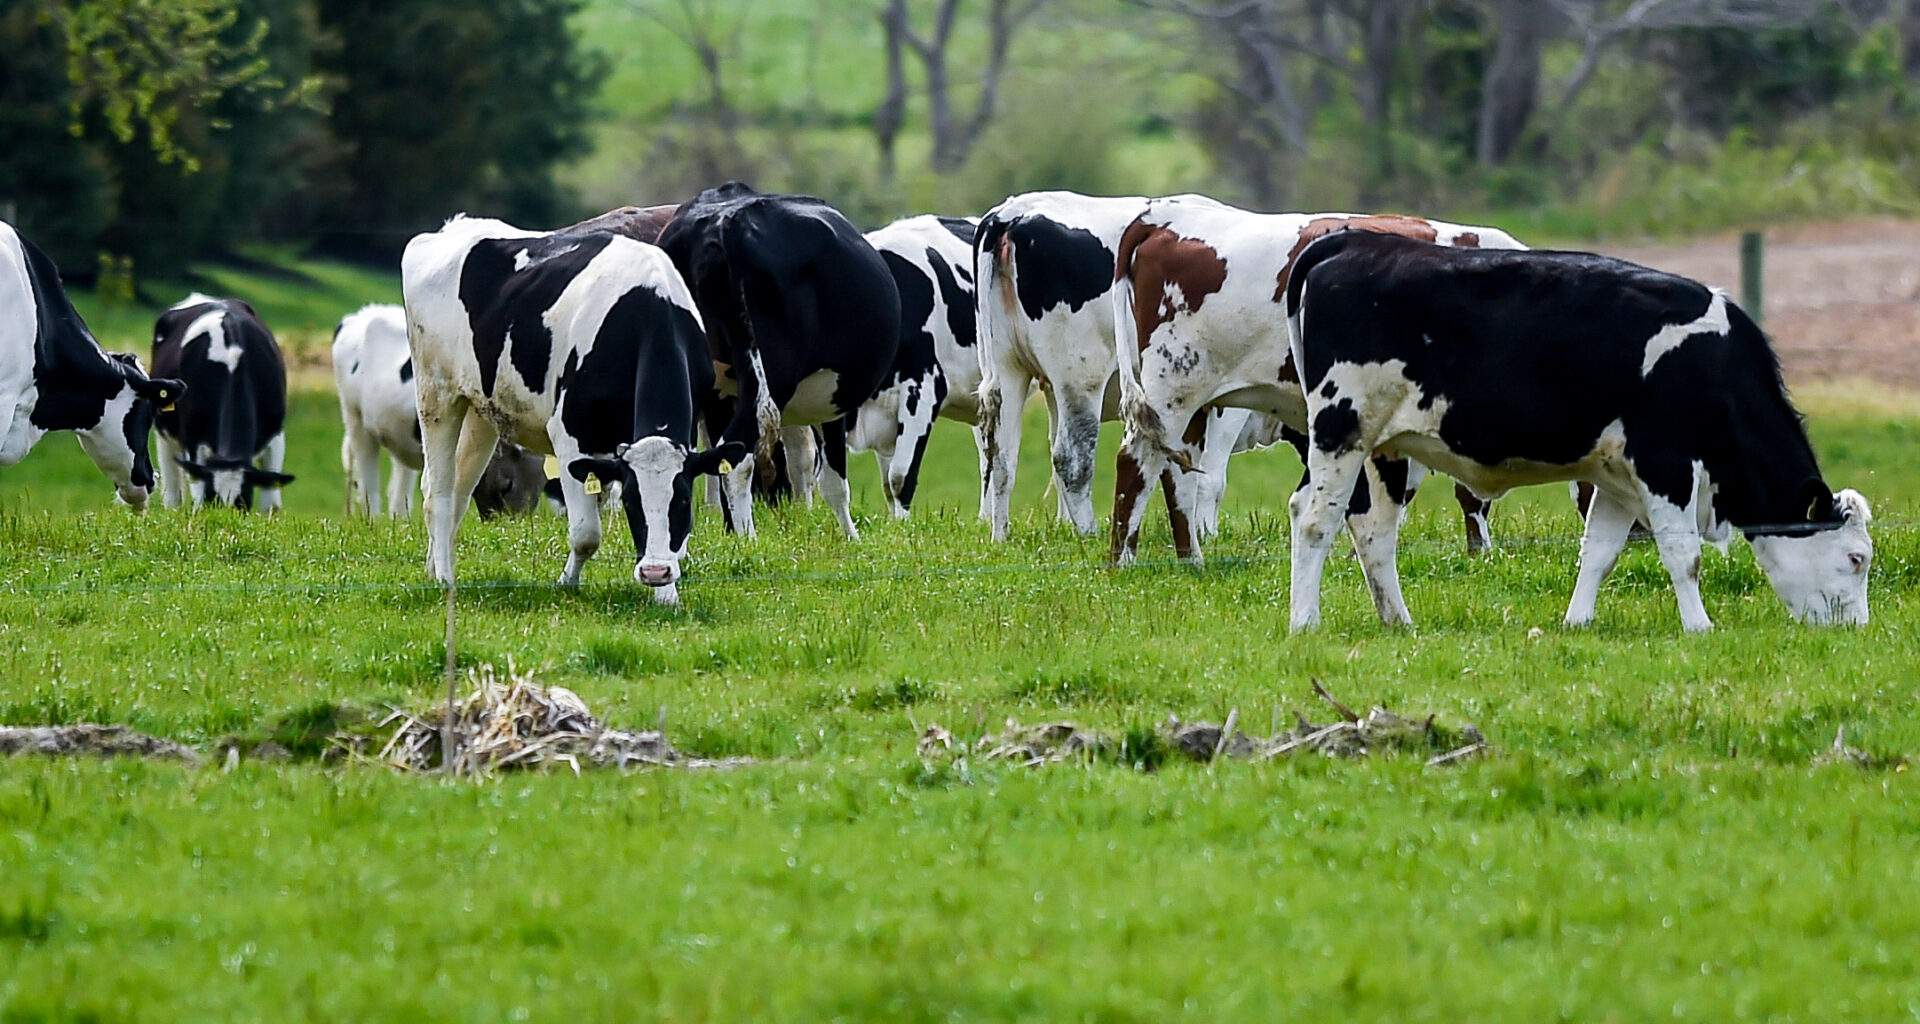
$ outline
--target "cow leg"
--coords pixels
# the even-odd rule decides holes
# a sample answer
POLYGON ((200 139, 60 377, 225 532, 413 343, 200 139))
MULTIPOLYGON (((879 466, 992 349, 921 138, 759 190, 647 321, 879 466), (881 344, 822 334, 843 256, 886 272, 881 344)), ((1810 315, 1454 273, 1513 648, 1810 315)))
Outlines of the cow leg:
POLYGON ((1478 554, 1486 551, 1491 545, 1489 517, 1492 501, 1481 498, 1464 485, 1456 482, 1454 486, 1455 498, 1461 509, 1468 553, 1478 554))
POLYGON ((1062 511, 1078 533, 1092 536, 1098 527, 1093 508, 1092 487, 1099 431, 1102 396, 1097 393, 1091 396, 1079 394, 1064 388, 1055 388, 1057 411, 1052 440, 1052 458, 1062 511))
POLYGON ((1615 566, 1625 545, 1636 514, 1612 495, 1589 488, 1586 493, 1585 525, 1581 548, 1577 581, 1564 620, 1568 627, 1585 626, 1593 620, 1599 587, 1615 566))
POLYGON ((1289 499, 1291 537, 1290 631, 1298 632, 1316 627, 1320 620, 1320 593, 1325 561, 1339 530, 1341 521, 1366 464, 1368 453, 1360 447, 1333 454, 1310 444, 1308 453, 1307 480, 1289 499))
MULTIPOLYGON (((284 430, 269 440, 257 457, 262 468, 275 473, 281 472, 285 460, 286 442, 284 430)), ((283 503, 282 489, 276 486, 261 488, 256 503, 260 511, 271 514, 279 511, 283 503)))
POLYGON ((819 485, 819 449, 811 426, 782 426, 781 435, 786 455, 787 472, 793 500, 810 509, 819 485))
POLYGON ((1393 626, 1412 626, 1412 618, 1404 600, 1397 571, 1397 540, 1407 505, 1425 473, 1425 468, 1408 460, 1375 456, 1367 460, 1356 488, 1366 488, 1368 499, 1364 511, 1356 511, 1359 501, 1349 500, 1346 524, 1382 624, 1393 626))
POLYGON ((1219 511, 1225 488, 1228 463, 1234 451, 1234 446, 1252 413, 1241 408, 1209 411, 1203 437, 1199 443, 1201 448, 1198 470, 1194 472, 1178 471, 1176 478, 1182 490, 1182 504, 1189 509, 1196 542, 1206 542, 1218 533, 1219 511))
MULTIPOLYGON (((585 564, 601 546, 603 535, 600 496, 587 493, 585 482, 574 477, 569 467, 582 454, 573 437, 567 433, 557 414, 548 421, 547 431, 555 456, 561 467, 558 478, 568 521, 569 557, 556 583, 562 587, 578 587, 585 564)), ((607 482, 602 480, 603 492, 607 482)))
POLYGON ((186 499, 187 484, 185 471, 178 461, 185 453, 182 446, 164 434, 154 431, 158 453, 158 470, 161 481, 164 508, 178 509, 186 499))
POLYGON ((825 465, 820 476, 820 490, 826 502, 836 515, 847 537, 857 541, 859 534, 850 514, 850 489, 846 475, 847 463, 846 428, 843 420, 834 420, 821 425, 820 432, 825 465))
POLYGON ((749 539, 756 537, 751 496, 756 455, 750 453, 722 477, 721 506, 728 530, 749 539))
POLYGON ((980 482, 978 519, 983 522, 991 522, 992 516, 991 491, 989 486, 988 429, 983 422, 972 426, 971 430, 975 440, 980 482))
POLYGON ((458 485, 465 422, 469 419, 469 403, 463 398, 456 397, 443 403, 433 402, 423 392, 420 405, 423 456, 422 487, 428 530, 427 568, 430 579, 450 585, 454 579, 454 544, 459 522, 479 473, 475 472, 463 490, 458 485))
POLYGON ((1129 565, 1136 559, 1139 534, 1145 511, 1144 497, 1151 481, 1156 479, 1166 470, 1167 462, 1165 455, 1152 445, 1124 441, 1116 460, 1115 495, 1110 537, 1109 565, 1117 566, 1129 565))
POLYGON ((892 512, 896 519, 907 519, 917 487, 917 479, 930 435, 947 397, 947 384, 944 376, 936 369, 908 387, 899 419, 899 431, 885 469, 892 512))
POLYGON ((1201 565, 1203 561, 1190 513, 1194 487, 1188 485, 1184 495, 1178 476, 1197 476, 1197 473, 1186 473, 1170 465, 1161 472, 1162 492, 1169 516, 1170 528, 1177 558, 1196 566, 1201 565))
POLYGON ((1024 407, 1032 382, 1031 376, 1012 367, 1000 367, 997 373, 989 373, 983 382, 981 392, 981 427, 985 440, 986 475, 983 485, 983 502, 994 542, 1004 542, 1009 534, 1010 504, 1015 478, 1020 445, 1024 407))
POLYGON ((1644 519, 1650 526, 1659 555, 1674 585, 1683 628, 1690 632, 1707 631, 1713 625, 1700 596, 1701 552, 1702 543, 1692 494, 1698 489, 1690 489, 1687 506, 1678 506, 1650 492, 1643 486, 1641 490, 1647 514, 1644 519))
POLYGON ((387 490, 387 511, 390 517, 407 518, 411 516, 412 500, 419 487, 420 472, 389 456, 390 469, 387 490))

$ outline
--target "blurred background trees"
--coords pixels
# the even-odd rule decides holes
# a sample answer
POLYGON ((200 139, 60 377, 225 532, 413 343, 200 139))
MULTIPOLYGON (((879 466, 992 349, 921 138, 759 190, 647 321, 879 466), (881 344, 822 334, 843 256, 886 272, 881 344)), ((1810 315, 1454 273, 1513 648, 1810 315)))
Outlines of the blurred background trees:
POLYGON ((1920 0, 175 0, 0 0, 0 205, 80 277, 106 252, 132 256, 141 274, 170 274, 192 257, 235 253, 263 239, 387 262, 408 236, 462 210, 547 226, 619 203, 667 203, 727 177, 824 195, 867 224, 917 210, 975 214, 1012 191, 1057 187, 1120 193, 1203 191, 1255 208, 1379 208, 1482 217, 1548 235, 1728 227, 1770 218, 1920 210, 1920 0))

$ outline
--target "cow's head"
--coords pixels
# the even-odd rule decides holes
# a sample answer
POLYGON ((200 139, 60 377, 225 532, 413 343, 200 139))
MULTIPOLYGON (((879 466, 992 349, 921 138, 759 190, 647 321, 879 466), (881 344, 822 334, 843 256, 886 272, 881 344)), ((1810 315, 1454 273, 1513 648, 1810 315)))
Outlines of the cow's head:
POLYGON ((677 586, 692 520, 692 483, 700 474, 720 473, 747 456, 744 444, 725 443, 699 453, 665 437, 654 436, 619 446, 613 459, 578 458, 571 461, 566 470, 576 480, 597 479, 603 487, 616 482, 622 485, 621 497, 636 550, 635 580, 654 588, 657 602, 677 604, 677 586))
POLYGON ((144 509, 154 488, 155 475, 149 452, 150 438, 157 410, 169 408, 186 392, 183 382, 171 379, 149 379, 136 356, 124 353, 108 353, 120 376, 120 386, 104 405, 100 419, 93 427, 77 432, 80 443, 95 465, 115 484, 118 500, 137 510, 144 509))
POLYGON ((176 460, 192 479, 196 504, 219 503, 245 511, 252 510, 255 490, 262 488, 278 488, 295 481, 292 475, 259 468, 246 459, 216 457, 197 462, 183 456, 176 460))
POLYGON ((1750 545, 1777 594, 1797 619, 1808 624, 1866 624, 1869 618, 1868 583, 1873 547, 1867 528, 1872 516, 1866 498, 1850 488, 1834 494, 1817 481, 1808 486, 1807 525, 1792 524, 1772 532, 1756 531, 1749 534, 1750 545))

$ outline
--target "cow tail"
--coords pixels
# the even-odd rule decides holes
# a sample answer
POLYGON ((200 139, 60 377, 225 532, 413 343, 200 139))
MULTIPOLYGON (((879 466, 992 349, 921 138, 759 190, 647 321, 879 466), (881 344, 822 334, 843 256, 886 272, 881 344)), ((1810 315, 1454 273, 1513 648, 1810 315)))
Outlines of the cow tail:
POLYGON ((1141 355, 1142 351, 1135 312, 1135 285, 1133 279, 1133 258, 1138 246, 1150 233, 1137 219, 1123 233, 1116 249, 1115 279, 1110 294, 1114 327, 1116 365, 1120 391, 1120 414, 1124 429, 1122 444, 1124 450, 1147 445, 1166 454, 1168 449, 1158 414, 1151 406, 1140 383, 1141 355))
POLYGON ((1006 335, 1009 296, 1002 296, 1003 285, 998 250, 1009 226, 993 212, 981 220, 974 249, 976 355, 980 362, 981 377, 976 394, 979 422, 987 427, 984 432, 989 448, 987 455, 990 464, 996 456, 997 432, 993 428, 1000 416, 1003 399, 998 356, 1005 351, 1009 341, 1006 335))

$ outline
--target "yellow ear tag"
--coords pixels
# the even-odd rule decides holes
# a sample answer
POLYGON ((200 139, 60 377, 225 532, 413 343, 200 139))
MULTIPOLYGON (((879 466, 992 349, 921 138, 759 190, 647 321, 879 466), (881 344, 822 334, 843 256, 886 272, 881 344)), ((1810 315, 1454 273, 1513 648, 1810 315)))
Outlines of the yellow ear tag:
POLYGON ((730 461, 722 460, 718 467, 720 475, 725 475, 730 474, 734 467, 730 461))
POLYGON ((599 495, 602 491, 601 483, 596 475, 589 474, 584 481, 584 490, 587 495, 599 495))
POLYGON ((160 408, 159 412, 172 412, 176 408, 175 403, 170 403, 160 408))
POLYGON ((560 468, 557 456, 550 455, 545 457, 543 464, 543 473, 547 479, 558 479, 560 468))

